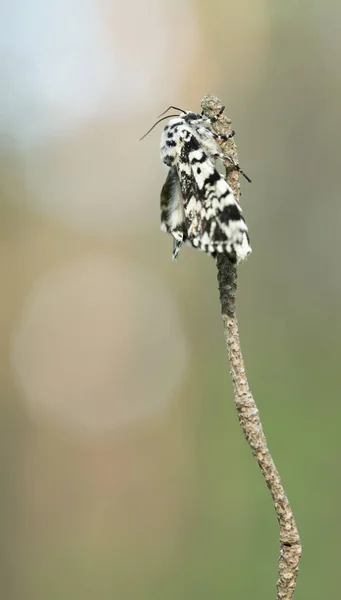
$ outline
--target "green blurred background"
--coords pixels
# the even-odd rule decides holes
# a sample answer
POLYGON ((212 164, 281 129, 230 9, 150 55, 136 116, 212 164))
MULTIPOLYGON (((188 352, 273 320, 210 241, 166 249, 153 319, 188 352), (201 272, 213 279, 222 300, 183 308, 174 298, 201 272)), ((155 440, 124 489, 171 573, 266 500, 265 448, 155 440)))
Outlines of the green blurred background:
POLYGON ((233 119, 241 164, 254 183, 242 182, 242 204, 251 234, 253 253, 239 271, 238 312, 247 372, 273 456, 287 491, 304 543, 296 599, 338 597, 339 582, 341 481, 340 466, 340 239, 341 4, 333 0, 292 2, 261 0, 222 1, 148 0, 122 3, 107 0, 65 1, 12 0, 1 18, 1 157, 0 166, 1 396, 0 597, 9 600, 109 600, 274 598, 279 548, 277 523, 268 490, 238 426, 222 332, 214 262, 199 252, 183 248, 178 264, 171 261, 171 239, 159 231, 159 193, 166 174, 158 152, 161 125, 139 144, 138 139, 170 103, 196 112, 205 93, 218 94, 233 119))

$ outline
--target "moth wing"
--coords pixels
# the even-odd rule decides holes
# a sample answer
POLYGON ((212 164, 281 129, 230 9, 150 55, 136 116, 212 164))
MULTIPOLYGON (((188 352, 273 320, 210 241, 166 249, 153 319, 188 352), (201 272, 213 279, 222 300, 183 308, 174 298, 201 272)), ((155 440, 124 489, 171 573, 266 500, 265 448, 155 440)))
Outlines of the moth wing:
POLYGON ((184 206, 184 202, 179 179, 176 167, 171 167, 161 191, 160 205, 161 211, 161 229, 171 234, 174 238, 173 255, 173 259, 175 259, 183 242, 186 235, 186 224, 184 206))
POLYGON ((242 214, 242 210, 225 178, 218 172, 213 161, 200 147, 199 148, 189 154, 190 170, 188 192, 184 205, 187 227, 187 234, 189 242, 194 246, 214 256, 218 253, 227 253, 232 262, 242 262, 252 250, 249 243, 248 229, 242 214))

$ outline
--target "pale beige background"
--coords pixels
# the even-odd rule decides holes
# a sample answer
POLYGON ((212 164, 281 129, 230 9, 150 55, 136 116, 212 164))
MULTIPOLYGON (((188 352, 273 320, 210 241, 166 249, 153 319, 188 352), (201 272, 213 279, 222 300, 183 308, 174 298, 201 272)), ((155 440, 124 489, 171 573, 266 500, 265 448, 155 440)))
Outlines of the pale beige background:
POLYGON ((1 403, 0 590, 5 600, 75 600, 271 598, 274 594, 277 554, 277 526, 268 493, 237 426, 224 350, 213 260, 185 247, 177 264, 171 262, 171 240, 159 231, 159 193, 166 173, 158 152, 161 125, 142 142, 137 141, 169 104, 198 111, 203 94, 219 94, 232 118, 242 165, 254 183, 242 182, 242 202, 252 238, 253 254, 240 269, 239 312, 242 339, 250 381, 275 459, 281 471, 302 534, 304 553, 296 598, 337 597, 340 527, 339 361, 340 357, 340 134, 341 76, 340 5, 334 1, 289 3, 254 0, 223 2, 145 0, 141 2, 12 0, 1 19, 0 169, 1 403))

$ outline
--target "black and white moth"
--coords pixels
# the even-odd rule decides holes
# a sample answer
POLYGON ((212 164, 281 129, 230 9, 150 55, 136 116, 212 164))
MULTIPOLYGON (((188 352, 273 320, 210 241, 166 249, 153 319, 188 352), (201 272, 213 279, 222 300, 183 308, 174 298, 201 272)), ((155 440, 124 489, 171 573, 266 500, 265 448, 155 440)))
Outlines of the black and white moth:
POLYGON ((161 192, 161 229, 173 235, 173 259, 177 258, 181 246, 184 242, 215 257, 220 253, 225 253, 233 263, 241 263, 251 252, 248 230, 241 208, 224 176, 220 174, 215 165, 217 159, 229 160, 236 169, 240 170, 230 157, 225 156, 221 153, 217 141, 225 141, 229 137, 216 135, 207 125, 215 121, 204 116, 190 111, 184 111, 180 115, 170 119, 162 133, 160 149, 162 161, 170 168, 161 192))

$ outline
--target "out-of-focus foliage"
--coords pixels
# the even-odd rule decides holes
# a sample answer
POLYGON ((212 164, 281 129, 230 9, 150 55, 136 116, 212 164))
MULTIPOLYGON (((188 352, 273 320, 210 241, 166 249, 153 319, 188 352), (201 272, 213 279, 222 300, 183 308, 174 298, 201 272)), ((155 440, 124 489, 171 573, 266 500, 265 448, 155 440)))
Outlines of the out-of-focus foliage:
POLYGON ((8 600, 113 600, 263 598, 274 597, 278 550, 278 529, 269 494, 237 424, 221 326, 214 262, 199 252, 183 248, 177 265, 171 261, 171 240, 159 231, 159 193, 165 174, 158 155, 160 126, 141 143, 137 141, 169 103, 197 111, 203 94, 218 94, 232 118, 242 166, 253 180, 252 186, 242 182, 242 203, 252 237, 253 255, 241 266, 238 296, 240 328, 248 374, 276 464, 280 470, 302 535, 304 552, 296 599, 334 598, 338 591, 341 494, 339 424, 341 418, 339 373, 341 277, 339 263, 340 197, 341 7, 329 0, 322 3, 251 0, 228 2, 137 0, 127 4, 102 0, 47 2, 14 0, 1 21, 1 53, 2 87, 0 105, 1 149, 0 169, 1 397, 0 596, 8 600))

